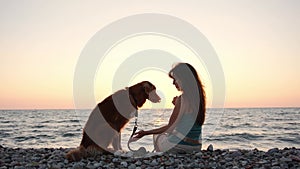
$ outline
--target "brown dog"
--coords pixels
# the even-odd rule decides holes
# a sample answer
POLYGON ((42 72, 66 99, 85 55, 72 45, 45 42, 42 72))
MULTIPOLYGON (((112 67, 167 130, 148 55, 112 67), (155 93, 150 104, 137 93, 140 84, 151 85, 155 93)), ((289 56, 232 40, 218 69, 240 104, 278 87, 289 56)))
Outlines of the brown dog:
POLYGON ((97 105, 91 113, 87 122, 83 130, 83 137, 79 148, 72 150, 66 154, 66 158, 70 161, 78 161, 82 158, 95 154, 95 152, 114 152, 121 149, 121 130, 129 121, 134 116, 136 111, 145 103, 147 99, 154 103, 160 102, 160 98, 156 92, 156 87, 151 83, 147 81, 144 81, 123 90, 120 90, 113 94, 109 96, 97 105))

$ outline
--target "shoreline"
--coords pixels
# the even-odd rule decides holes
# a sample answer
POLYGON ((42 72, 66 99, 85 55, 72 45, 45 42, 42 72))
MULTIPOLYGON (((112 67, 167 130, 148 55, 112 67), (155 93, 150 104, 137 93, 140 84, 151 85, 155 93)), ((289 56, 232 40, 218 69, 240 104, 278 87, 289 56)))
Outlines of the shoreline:
POLYGON ((266 151, 261 151, 256 149, 248 150, 234 150, 234 151, 226 149, 222 150, 219 149, 215 150, 202 150, 201 152, 197 152, 182 154, 178 154, 162 153, 164 154, 148 157, 134 158, 112 155, 98 155, 92 158, 84 159, 78 162, 70 162, 64 158, 65 153, 73 148, 29 148, 25 149, 4 147, 0 146, 0 169, 11 168, 19 169, 28 168, 78 168, 76 169, 85 168, 93 169, 100 168, 128 168, 132 169, 136 168, 140 169, 149 168, 171 169, 176 168, 232 168, 236 169, 241 168, 249 169, 254 168, 269 168, 273 169, 288 168, 300 168, 300 148, 285 148, 283 149, 273 148, 266 151))

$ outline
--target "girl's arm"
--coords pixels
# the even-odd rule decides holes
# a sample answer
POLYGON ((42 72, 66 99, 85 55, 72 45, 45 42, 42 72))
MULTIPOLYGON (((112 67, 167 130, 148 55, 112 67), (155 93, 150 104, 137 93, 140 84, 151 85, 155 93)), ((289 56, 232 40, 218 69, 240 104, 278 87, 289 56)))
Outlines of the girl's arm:
POLYGON ((170 118, 168 124, 164 126, 159 128, 146 131, 140 130, 142 131, 137 132, 135 138, 140 138, 146 135, 157 134, 159 134, 167 132, 172 132, 176 125, 175 125, 179 116, 180 112, 181 102, 181 98, 180 96, 177 100, 174 108, 170 118))

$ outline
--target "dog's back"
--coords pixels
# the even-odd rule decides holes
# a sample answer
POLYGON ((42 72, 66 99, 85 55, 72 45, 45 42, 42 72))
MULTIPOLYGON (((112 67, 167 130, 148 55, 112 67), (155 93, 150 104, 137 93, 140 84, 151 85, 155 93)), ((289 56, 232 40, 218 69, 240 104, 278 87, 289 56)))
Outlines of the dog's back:
POLYGON ((119 132, 128 122, 133 116, 135 111, 136 111, 136 108, 132 106, 132 105, 129 98, 129 94, 127 90, 120 90, 108 97, 98 104, 98 106, 106 122, 114 129, 119 132))

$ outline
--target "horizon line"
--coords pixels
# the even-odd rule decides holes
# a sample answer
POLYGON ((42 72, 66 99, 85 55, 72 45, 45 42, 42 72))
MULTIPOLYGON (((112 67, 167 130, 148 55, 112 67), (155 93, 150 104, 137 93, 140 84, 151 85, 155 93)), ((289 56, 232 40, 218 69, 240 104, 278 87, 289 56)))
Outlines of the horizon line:
MULTIPOLYGON (((277 109, 284 108, 300 108, 300 106, 264 106, 260 107, 256 106, 251 106, 253 107, 208 107, 205 109, 261 109, 259 108, 272 109, 272 108, 274 109, 279 108, 277 109)), ((0 108, 0 111, 7 110, 85 110, 94 109, 92 108, 0 108)), ((143 110, 160 109, 174 109, 172 108, 139 108, 139 110, 143 110)))

